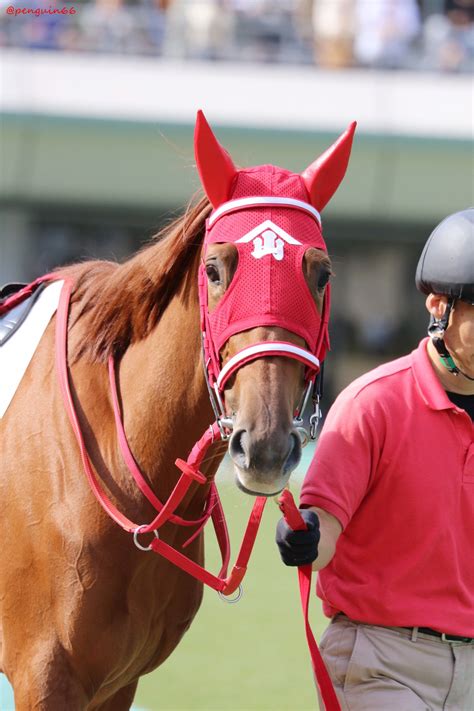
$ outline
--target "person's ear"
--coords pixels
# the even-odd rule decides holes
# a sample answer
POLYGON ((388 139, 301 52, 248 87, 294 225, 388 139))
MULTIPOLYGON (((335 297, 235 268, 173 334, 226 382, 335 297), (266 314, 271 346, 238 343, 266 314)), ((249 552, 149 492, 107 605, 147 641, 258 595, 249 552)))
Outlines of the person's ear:
POLYGON ((436 320, 440 320, 445 314, 447 308, 448 298, 444 295, 434 294, 432 293, 427 296, 426 301, 426 307, 428 311, 436 320))

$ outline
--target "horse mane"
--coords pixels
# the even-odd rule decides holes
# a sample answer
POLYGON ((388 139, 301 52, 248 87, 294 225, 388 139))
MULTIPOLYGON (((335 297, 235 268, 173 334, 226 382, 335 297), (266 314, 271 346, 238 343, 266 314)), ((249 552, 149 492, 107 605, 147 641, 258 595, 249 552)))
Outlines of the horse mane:
POLYGON ((86 355, 94 361, 105 362, 110 355, 119 358, 131 344, 145 338, 155 326, 172 298, 177 292, 201 248, 203 242, 206 219, 212 209, 207 197, 202 197, 196 202, 191 201, 182 215, 151 238, 152 243, 146 246, 122 264, 108 261, 91 261, 60 269, 61 275, 72 278, 75 284, 72 299, 71 329, 81 322, 86 338, 71 348, 70 359, 71 363, 86 355))

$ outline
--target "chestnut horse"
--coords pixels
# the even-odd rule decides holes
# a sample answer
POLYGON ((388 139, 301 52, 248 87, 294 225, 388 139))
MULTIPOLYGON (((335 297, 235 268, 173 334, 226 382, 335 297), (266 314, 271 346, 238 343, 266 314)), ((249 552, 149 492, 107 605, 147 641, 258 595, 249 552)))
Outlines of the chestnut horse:
MULTIPOLYGON (((86 709, 120 711, 131 707, 139 677, 157 667, 170 655, 193 620, 202 599, 202 584, 158 555, 137 550, 130 537, 99 507, 82 470, 78 447, 67 418, 54 367, 55 316, 53 317, 0 424, 1 447, 0 588, 0 668, 13 685, 17 711, 82 711, 86 709)), ((209 312, 223 299, 237 269, 236 246, 229 243, 211 243, 203 254, 203 239, 219 184, 204 176, 204 186, 211 200, 204 196, 148 246, 121 265, 94 260, 62 269, 59 276, 74 280, 69 320, 68 363, 73 397, 90 458, 97 475, 117 507, 135 521, 149 521, 156 514, 133 483, 120 455, 105 362, 111 354, 115 355, 125 429, 134 457, 158 497, 165 502, 179 477, 173 462, 187 454, 214 418, 202 365, 197 271, 205 258, 209 312)), ((252 494, 271 495, 281 490, 300 458, 301 445, 293 424, 294 410, 304 388, 304 366, 292 358, 262 357, 245 364, 225 384, 225 405, 234 422, 229 450, 241 488, 252 494)), ((278 325, 266 324, 232 334, 219 351, 223 364, 254 342, 276 341, 305 346, 303 337, 278 325)), ((302 263, 303 276, 317 312, 321 314, 331 266, 325 249, 307 248, 302 263)), ((200 467, 210 483, 205 486, 192 485, 177 513, 191 520, 200 518, 210 485, 225 451, 221 443, 200 467)), ((309 176, 313 183, 326 181, 319 207, 323 207, 342 179, 348 159, 335 144, 309 176), (334 162, 345 164, 335 171, 334 162)), ((178 549, 189 536, 185 529, 167 522, 159 532, 163 540, 178 549)), ((198 563, 203 563, 203 532, 187 547, 187 556, 198 563)), ((226 168, 217 166, 223 184, 226 168)))

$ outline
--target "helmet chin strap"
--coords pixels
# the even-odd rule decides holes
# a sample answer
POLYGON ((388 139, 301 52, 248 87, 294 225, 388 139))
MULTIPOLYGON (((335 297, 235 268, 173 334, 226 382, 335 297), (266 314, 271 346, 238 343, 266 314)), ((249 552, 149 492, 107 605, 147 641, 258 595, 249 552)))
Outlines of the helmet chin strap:
POLYGON ((457 299, 451 297, 448 299, 446 311, 441 319, 437 319, 433 316, 430 317, 430 321, 428 329, 428 334, 440 358, 442 364, 448 371, 456 376, 460 374, 470 381, 474 381, 474 377, 472 377, 463 372, 455 363, 452 356, 447 347, 444 340, 444 334, 448 326, 450 314, 457 299))

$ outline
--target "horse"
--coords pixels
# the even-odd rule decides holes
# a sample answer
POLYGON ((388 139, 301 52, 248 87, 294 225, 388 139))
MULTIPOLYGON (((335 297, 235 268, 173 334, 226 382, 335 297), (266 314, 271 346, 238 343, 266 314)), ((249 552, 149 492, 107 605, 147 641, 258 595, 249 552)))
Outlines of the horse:
MULTIPOLYGON (((113 358, 124 428, 131 451, 146 481, 161 501, 167 501, 179 477, 173 462, 189 450, 216 418, 216 396, 218 401, 217 418, 225 436, 199 466, 206 484, 191 483, 175 514, 192 521, 201 521, 217 469, 227 448, 234 465, 237 485, 248 495, 270 497, 284 488, 301 455, 301 442, 294 423, 295 408, 304 393, 307 364, 293 354, 311 350, 322 360, 326 349, 331 265, 320 229, 319 212, 336 190, 346 171, 355 124, 300 176, 270 165, 238 170, 200 112, 196 127, 196 159, 205 194, 190 204, 185 213, 123 264, 95 260, 60 268, 54 276, 72 284, 67 327, 67 367, 72 400, 94 473, 116 508, 135 521, 149 521, 157 513, 132 480, 119 448, 106 364, 113 358), (278 308, 272 312, 263 301, 277 291, 278 308), (294 302, 308 311, 293 323, 294 302), (215 382, 226 366, 228 371, 219 393, 215 382), (289 277, 303 289, 303 295, 288 288, 289 277), (287 353, 272 352, 274 344, 286 344, 287 353), (286 263, 286 272, 278 283, 279 269, 286 263), (240 358, 237 369, 228 365, 240 358)), ((0 579, 0 668, 13 686, 17 711, 122 711, 131 707, 139 678, 163 663, 176 647, 198 611, 203 593, 202 583, 161 556, 143 552, 99 504, 82 469, 80 449, 67 416, 55 365, 58 314, 52 317, 0 425, 1 456, 0 579)), ((168 520, 160 530, 160 538, 178 550, 188 541, 186 552, 191 562, 204 563, 202 526, 189 543, 189 530, 168 520)))

